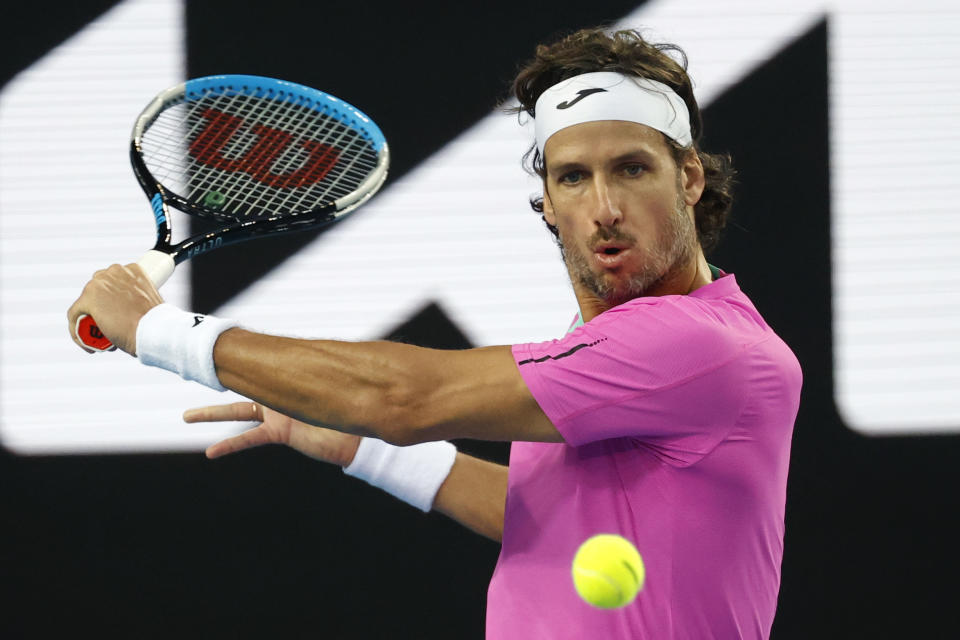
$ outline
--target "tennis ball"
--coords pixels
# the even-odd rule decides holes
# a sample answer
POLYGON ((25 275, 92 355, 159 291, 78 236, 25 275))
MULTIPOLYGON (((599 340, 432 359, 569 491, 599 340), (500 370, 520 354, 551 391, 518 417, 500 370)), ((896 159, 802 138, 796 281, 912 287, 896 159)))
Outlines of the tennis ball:
POLYGON ((642 558, 633 544, 621 536, 612 534, 599 534, 588 539, 580 546, 573 559, 572 574, 574 585, 579 595, 588 603, 602 609, 612 609, 622 607, 632 602, 644 584, 645 570, 642 558))

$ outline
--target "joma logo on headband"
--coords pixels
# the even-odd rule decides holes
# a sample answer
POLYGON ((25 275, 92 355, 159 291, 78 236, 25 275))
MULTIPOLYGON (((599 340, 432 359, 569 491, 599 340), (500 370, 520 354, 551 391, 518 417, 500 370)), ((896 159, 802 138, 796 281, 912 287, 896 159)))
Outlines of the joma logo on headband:
POLYGON ((571 107, 590 95, 601 92, 605 92, 608 90, 601 88, 592 88, 588 89, 584 89, 577 92, 577 97, 571 101, 565 101, 557 105, 556 108, 561 110, 570 108, 571 107))

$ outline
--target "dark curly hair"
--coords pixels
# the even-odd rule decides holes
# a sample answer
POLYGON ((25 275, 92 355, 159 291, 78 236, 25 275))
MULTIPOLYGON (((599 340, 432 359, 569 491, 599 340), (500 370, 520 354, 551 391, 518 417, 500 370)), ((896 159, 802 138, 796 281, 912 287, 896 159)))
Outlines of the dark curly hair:
MULTIPOLYGON (((735 174, 730 156, 726 154, 708 154, 699 149, 699 141, 702 134, 702 117, 693 93, 692 83, 686 71, 687 57, 677 45, 648 43, 637 30, 609 31, 605 26, 578 31, 551 45, 538 45, 534 58, 521 69, 513 83, 513 91, 520 104, 512 109, 518 113, 525 112, 535 118, 535 102, 546 89, 566 79, 584 73, 600 71, 614 71, 659 81, 672 88, 684 101, 689 111, 693 148, 699 156, 705 172, 705 189, 694 209, 698 239, 705 252, 715 246, 726 223, 732 204, 732 191, 735 174)), ((544 160, 534 144, 524 156, 524 165, 541 178, 546 177, 544 160)), ((678 167, 691 149, 683 147, 668 137, 664 136, 678 167)), ((532 209, 543 215, 543 197, 531 198, 532 209)), ((558 230, 544 220, 551 232, 557 237, 558 230)))

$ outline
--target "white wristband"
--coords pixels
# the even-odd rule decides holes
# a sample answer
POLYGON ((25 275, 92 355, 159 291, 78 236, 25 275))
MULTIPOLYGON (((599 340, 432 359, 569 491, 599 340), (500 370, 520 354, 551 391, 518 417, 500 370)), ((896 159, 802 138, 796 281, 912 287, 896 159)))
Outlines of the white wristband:
POLYGON ((217 377, 213 357, 213 348, 220 334, 228 329, 238 326, 236 321, 201 315, 181 310, 172 305, 164 303, 153 308, 140 320, 137 330, 136 341, 137 358, 146 365, 159 367, 175 373, 187 380, 193 380, 219 391, 226 391, 217 377))
POLYGON ((363 438, 352 463, 343 469, 346 474, 361 479, 426 512, 431 510, 436 494, 451 470, 455 460, 457 451, 455 446, 448 442, 430 442, 404 447, 395 446, 374 438, 363 438))

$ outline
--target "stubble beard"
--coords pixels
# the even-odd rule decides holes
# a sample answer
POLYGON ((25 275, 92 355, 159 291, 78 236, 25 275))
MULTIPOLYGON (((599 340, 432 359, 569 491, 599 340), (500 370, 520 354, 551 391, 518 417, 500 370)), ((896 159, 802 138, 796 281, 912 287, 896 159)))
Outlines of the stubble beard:
MULTIPOLYGON (((559 241, 561 251, 571 278, 612 307, 646 294, 684 268, 694 257, 697 240, 695 226, 687 213, 685 202, 680 195, 674 210, 656 243, 644 249, 639 271, 630 275, 626 281, 615 282, 604 273, 598 273, 592 270, 587 257, 581 250, 569 250, 559 241)), ((601 242, 612 241, 629 243, 634 251, 640 251, 635 238, 616 229, 600 228, 586 245, 592 247, 601 242)))

